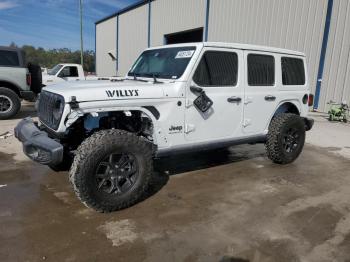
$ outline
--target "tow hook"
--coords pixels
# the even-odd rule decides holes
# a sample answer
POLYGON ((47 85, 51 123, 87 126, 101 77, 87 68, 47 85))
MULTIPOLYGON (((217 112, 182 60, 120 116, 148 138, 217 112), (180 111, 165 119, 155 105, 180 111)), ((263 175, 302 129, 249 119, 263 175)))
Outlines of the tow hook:
POLYGON ((77 101, 75 96, 73 96, 72 95, 71 100, 68 104, 70 105, 71 109, 75 109, 79 108, 79 102, 77 101))

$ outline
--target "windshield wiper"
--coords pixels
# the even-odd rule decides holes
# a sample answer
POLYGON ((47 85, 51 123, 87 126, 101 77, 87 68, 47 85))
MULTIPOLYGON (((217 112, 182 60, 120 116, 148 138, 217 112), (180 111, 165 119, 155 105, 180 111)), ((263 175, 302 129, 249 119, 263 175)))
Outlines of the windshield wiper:
POLYGON ((161 74, 153 73, 146 73, 144 74, 143 75, 143 76, 148 77, 152 77, 153 79, 153 83, 156 84, 161 84, 165 82, 163 82, 158 80, 157 77, 161 76, 159 75, 161 74))
POLYGON ((135 72, 134 74, 133 72, 133 80, 135 81, 148 82, 147 80, 142 79, 138 79, 135 72))
POLYGON ((160 84, 161 82, 161 84, 165 82, 158 81, 156 77, 156 74, 152 74, 153 79, 153 83, 156 84, 160 84))

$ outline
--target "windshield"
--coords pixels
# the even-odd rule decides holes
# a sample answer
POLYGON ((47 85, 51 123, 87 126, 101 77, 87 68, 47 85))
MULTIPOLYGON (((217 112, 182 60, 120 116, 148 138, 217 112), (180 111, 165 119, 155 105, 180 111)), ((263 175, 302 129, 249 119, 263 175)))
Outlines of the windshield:
POLYGON ((59 70, 64 66, 59 64, 55 66, 51 69, 49 71, 48 69, 48 74, 51 75, 56 75, 59 70))
POLYGON ((129 71, 128 76, 153 77, 168 79, 177 79, 181 77, 185 70, 190 60, 196 49, 196 47, 182 47, 166 48, 150 50, 144 51, 136 61, 133 66, 131 70, 129 71))

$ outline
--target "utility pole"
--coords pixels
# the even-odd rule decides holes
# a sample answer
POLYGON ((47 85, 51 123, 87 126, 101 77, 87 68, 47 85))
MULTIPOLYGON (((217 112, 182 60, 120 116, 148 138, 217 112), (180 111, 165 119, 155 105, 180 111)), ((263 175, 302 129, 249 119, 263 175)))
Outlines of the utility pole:
POLYGON ((83 46, 83 11, 82 0, 79 0, 80 16, 80 35, 81 51, 81 63, 82 67, 84 65, 83 62, 84 62, 83 59, 83 53, 84 55, 83 46))

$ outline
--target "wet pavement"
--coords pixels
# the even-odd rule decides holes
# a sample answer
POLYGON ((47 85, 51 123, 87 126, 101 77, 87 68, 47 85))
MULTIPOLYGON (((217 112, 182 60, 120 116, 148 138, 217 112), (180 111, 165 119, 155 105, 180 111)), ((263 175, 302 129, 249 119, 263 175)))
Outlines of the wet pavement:
POLYGON ((222 261, 277 261, 350 261, 350 161, 308 144, 297 161, 287 166, 276 165, 267 159, 262 145, 244 145, 227 150, 204 152, 157 160, 152 185, 145 200, 130 208, 109 214, 101 214, 87 208, 77 200, 69 183, 67 172, 54 173, 46 167, 27 161, 14 160, 14 155, 0 153, 0 261, 222 261))

